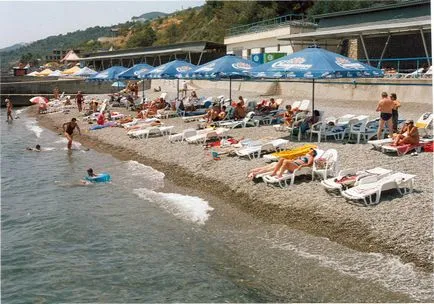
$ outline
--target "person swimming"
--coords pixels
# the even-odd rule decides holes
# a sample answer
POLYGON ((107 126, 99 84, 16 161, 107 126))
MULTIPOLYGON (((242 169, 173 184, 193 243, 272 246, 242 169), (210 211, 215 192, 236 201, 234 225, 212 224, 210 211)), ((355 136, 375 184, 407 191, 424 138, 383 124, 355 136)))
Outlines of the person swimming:
POLYGON ((41 152, 41 147, 38 143, 35 147, 36 148, 27 147, 26 150, 38 152, 41 152))

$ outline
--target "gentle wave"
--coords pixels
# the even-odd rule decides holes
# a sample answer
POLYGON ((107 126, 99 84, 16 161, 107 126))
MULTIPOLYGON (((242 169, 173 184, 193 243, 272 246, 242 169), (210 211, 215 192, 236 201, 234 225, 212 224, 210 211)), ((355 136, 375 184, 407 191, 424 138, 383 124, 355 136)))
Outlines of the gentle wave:
POLYGON ((35 121, 28 120, 25 124, 26 128, 35 133, 36 137, 39 138, 40 138, 41 133, 43 132, 43 129, 37 125, 37 122, 35 121))
POLYGON ((21 114, 26 110, 28 109, 26 108, 24 109, 20 109, 15 111, 15 114, 17 117, 21 114))
POLYGON ((131 172, 131 175, 137 177, 142 177, 146 179, 146 188, 153 190, 158 189, 164 187, 164 181, 165 175, 161 172, 156 170, 149 166, 144 165, 136 161, 131 160, 127 162, 128 171, 131 172))
POLYGON ((173 193, 164 193, 156 192, 152 190, 143 188, 133 190, 133 192, 141 198, 156 203, 175 216, 184 220, 190 221, 202 225, 205 223, 209 216, 209 212, 215 209, 208 205, 208 202, 198 197, 184 195, 173 193))

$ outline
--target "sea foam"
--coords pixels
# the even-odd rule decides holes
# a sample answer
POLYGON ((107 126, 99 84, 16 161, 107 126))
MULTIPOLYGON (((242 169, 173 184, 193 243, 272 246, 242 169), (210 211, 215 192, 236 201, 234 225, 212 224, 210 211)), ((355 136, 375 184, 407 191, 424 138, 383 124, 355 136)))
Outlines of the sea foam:
POLYGON ((27 121, 25 124, 26 128, 35 133, 36 137, 39 138, 40 138, 40 136, 43 131, 43 129, 37 125, 36 121, 27 121))
POLYGON ((148 189, 155 190, 164 187, 164 181, 165 175, 161 172, 156 170, 149 166, 144 165, 136 161, 131 160, 126 162, 128 170, 133 177, 135 178, 139 177, 144 179, 146 183, 144 186, 148 189))
POLYGON ((173 215, 181 219, 202 225, 205 223, 209 216, 209 211, 215 210, 207 204, 208 202, 198 197, 184 195, 173 193, 163 193, 144 188, 134 189, 134 193, 141 198, 148 200, 157 204, 173 215))

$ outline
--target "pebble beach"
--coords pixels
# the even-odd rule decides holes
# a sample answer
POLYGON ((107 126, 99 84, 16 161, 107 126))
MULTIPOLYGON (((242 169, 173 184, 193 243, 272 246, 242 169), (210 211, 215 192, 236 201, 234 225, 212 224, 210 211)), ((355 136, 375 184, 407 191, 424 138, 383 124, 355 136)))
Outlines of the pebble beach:
MULTIPOLYGON (((332 141, 322 142, 317 146, 323 150, 333 148, 339 152, 339 167, 343 169, 350 168, 365 169, 380 167, 416 175, 414 192, 401 197, 396 191, 383 192, 381 202, 377 205, 368 207, 350 202, 338 195, 326 192, 318 179, 312 181, 310 176, 296 180, 295 184, 283 189, 266 185, 262 182, 257 183, 247 180, 247 174, 250 169, 266 165, 262 158, 252 160, 229 156, 222 156, 221 160, 213 160, 208 151, 200 144, 170 143, 167 136, 151 137, 147 140, 129 138, 125 129, 117 127, 106 128, 93 131, 87 130, 90 125, 82 120, 83 116, 74 108, 67 114, 59 112, 42 115, 35 114, 40 125, 60 133, 62 124, 76 117, 82 132, 81 136, 75 134, 74 139, 87 147, 111 154, 122 160, 135 160, 163 172, 167 178, 176 184, 206 191, 221 198, 237 207, 269 222, 281 223, 331 240, 360 251, 388 253, 398 256, 402 261, 432 272, 433 244, 433 160, 432 153, 420 153, 416 156, 406 155, 400 157, 388 155, 375 150, 368 144, 347 144, 332 141)), ((323 101, 319 98, 314 104, 317 110, 325 111, 325 117, 337 117, 348 113, 369 115, 373 118, 379 115, 375 111, 377 101, 360 103, 353 101, 332 103, 323 101)), ((290 139, 288 133, 276 131, 271 125, 258 127, 237 128, 230 131, 229 135, 234 138, 267 139, 282 138, 289 139, 288 150, 311 142, 307 140, 290 139)), ((411 103, 407 104, 403 103, 400 113, 403 118, 417 120, 423 112, 432 111, 432 105, 411 103)), ((178 133, 187 128, 196 128, 197 122, 186 123, 180 118, 171 118, 161 120, 165 125, 174 126, 172 133, 178 133)), ((293 102, 290 96, 260 96, 252 92, 238 92, 231 95, 241 95, 250 100, 260 100, 271 97, 284 99, 281 108, 293 102)), ((195 87, 199 96, 212 96, 227 95, 227 91, 195 87)), ((162 87, 172 98, 177 95, 173 86, 162 87)), ((148 89, 146 96, 152 99, 160 95, 148 89)), ((130 115, 136 114, 124 109, 115 108, 111 109, 130 115)))

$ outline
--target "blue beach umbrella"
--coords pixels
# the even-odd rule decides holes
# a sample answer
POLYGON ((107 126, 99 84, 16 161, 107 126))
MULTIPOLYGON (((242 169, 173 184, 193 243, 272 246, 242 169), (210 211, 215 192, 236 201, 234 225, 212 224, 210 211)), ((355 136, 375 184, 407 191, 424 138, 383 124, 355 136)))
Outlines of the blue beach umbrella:
POLYGON ((154 67, 144 63, 145 64, 137 64, 130 68, 122 72, 117 75, 117 79, 138 79, 140 74, 142 74, 147 73, 153 69, 154 69, 154 67))
POLYGON ((112 86, 112 87, 116 87, 121 88, 122 86, 122 88, 126 87, 125 83, 121 81, 117 81, 113 83, 112 86))
POLYGON ((229 78, 229 96, 231 99, 231 80, 236 79, 247 78, 251 76, 251 70, 257 66, 258 64, 252 61, 244 59, 243 58, 231 55, 227 55, 207 63, 200 66, 196 69, 186 74, 185 77, 188 77, 200 79, 216 79, 229 78))
POLYGON ((167 79, 182 78, 184 74, 193 69, 197 67, 192 64, 185 61, 179 60, 175 60, 159 66, 154 68, 150 71, 146 73, 139 74, 139 78, 167 79))
POLYGON ((93 76, 88 78, 88 80, 105 81, 109 81, 116 80, 116 76, 122 72, 126 71, 128 69, 127 68, 120 66, 114 66, 112 67, 107 69, 93 76))
POLYGON ((314 109, 314 91, 315 79, 361 78, 383 77, 384 73, 381 70, 355 60, 327 50, 316 47, 310 47, 289 55, 259 66, 252 70, 252 76, 256 78, 272 78, 276 79, 289 78, 312 79, 312 113, 314 109))
POLYGON ((196 68, 196 66, 192 64, 185 61, 179 60, 175 60, 159 66, 153 69, 147 73, 143 73, 139 74, 139 78, 163 79, 177 79, 177 95, 179 98, 179 78, 182 78, 184 74, 196 68))

